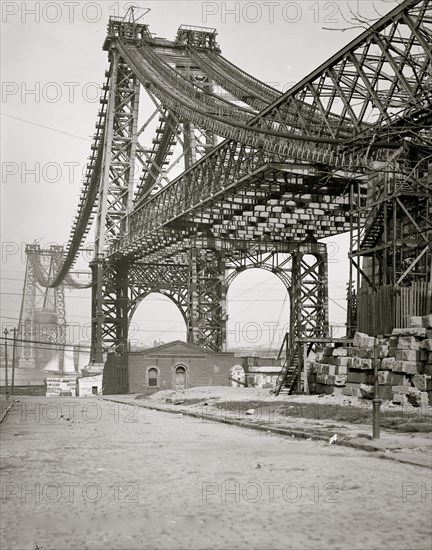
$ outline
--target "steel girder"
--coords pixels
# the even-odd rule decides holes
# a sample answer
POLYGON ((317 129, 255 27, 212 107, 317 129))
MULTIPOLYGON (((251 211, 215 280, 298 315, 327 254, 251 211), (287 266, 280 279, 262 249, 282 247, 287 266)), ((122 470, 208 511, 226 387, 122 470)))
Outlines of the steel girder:
POLYGON ((115 264, 112 263, 108 265, 100 260, 90 263, 93 275, 92 300, 91 360, 95 363, 102 364, 104 360, 104 352, 108 350, 120 353, 127 351, 128 327, 129 292, 128 279, 128 264, 119 262, 115 264))
POLYGON ((292 296, 291 317, 292 321, 290 339, 292 345, 296 339, 313 338, 324 338, 329 336, 328 301, 328 258, 325 244, 316 242, 312 237, 310 243, 306 241, 300 245, 298 251, 293 254, 292 261, 292 296))
POLYGON ((141 301, 148 295, 155 292, 159 293, 171 299, 182 314, 187 325, 188 301, 188 283, 189 265, 157 264, 131 264, 129 268, 129 321, 131 320, 136 309, 141 301))
POLYGON ((327 259, 326 244, 316 242, 312 237, 308 241, 287 245, 278 251, 253 250, 220 250, 200 242, 198 238, 193 239, 186 264, 164 264, 113 262, 102 264, 95 261, 92 266, 94 275, 92 346, 92 358, 98 363, 102 362, 103 351, 112 350, 120 351, 126 349, 129 323, 139 303, 150 293, 157 292, 168 297, 177 305, 186 323, 188 342, 213 351, 222 351, 226 343, 226 295, 228 287, 239 273, 250 268, 262 268, 272 272, 281 279, 290 296, 290 338, 292 342, 297 338, 326 336, 328 332, 327 259), (97 292, 101 293, 102 315, 97 316, 97 292))
POLYGON ((201 347, 215 351, 221 351, 226 342, 226 294, 225 271, 225 258, 223 252, 212 249, 204 249, 193 246, 190 251, 189 272, 189 292, 188 315, 188 341, 201 347))
POLYGON ((106 243, 110 242, 127 233, 128 229, 128 217, 132 204, 137 138, 139 94, 140 87, 135 75, 120 56, 118 51, 114 50, 111 54, 110 80, 109 85, 110 89, 103 145, 103 159, 99 189, 97 221, 95 244, 95 254, 96 258, 104 254, 106 243))

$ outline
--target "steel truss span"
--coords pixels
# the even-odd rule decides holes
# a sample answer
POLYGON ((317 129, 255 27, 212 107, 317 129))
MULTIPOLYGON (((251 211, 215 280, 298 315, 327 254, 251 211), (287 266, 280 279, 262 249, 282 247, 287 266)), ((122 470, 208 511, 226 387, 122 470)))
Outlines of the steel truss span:
POLYGON ((177 304, 185 319, 189 341, 216 351, 223 349, 226 338, 226 291, 234 272, 247 260, 268 269, 272 265, 283 279, 291 297, 291 338, 327 335, 327 255, 320 239, 351 231, 351 278, 358 287, 350 287, 349 331, 357 324, 357 309, 366 283, 375 293, 379 287, 430 281, 430 203, 432 143, 432 4, 427 0, 409 0, 400 4, 284 94, 252 77, 222 56, 215 29, 181 26, 173 41, 154 36, 146 25, 130 19, 110 18, 104 48, 110 57, 92 148, 82 192, 68 247, 61 261, 43 282, 53 288, 61 284, 73 265, 83 238, 96 219, 95 257, 92 263, 93 359, 100 362, 106 349, 125 350, 129 320, 139 300, 152 290, 165 293, 177 304), (416 220, 413 196, 421 190, 421 215, 416 220), (153 104, 153 111, 143 123, 140 106, 153 104), (411 241, 409 252, 400 242, 409 232, 411 241))

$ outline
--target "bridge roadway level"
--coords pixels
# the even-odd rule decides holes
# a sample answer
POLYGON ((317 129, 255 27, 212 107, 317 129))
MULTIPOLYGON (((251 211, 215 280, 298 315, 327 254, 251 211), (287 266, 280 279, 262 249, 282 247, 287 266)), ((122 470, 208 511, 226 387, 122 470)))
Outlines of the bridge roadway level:
POLYGON ((430 548, 431 533, 429 521, 431 502, 429 469, 378 459, 365 452, 314 441, 298 440, 141 408, 104 401, 100 399, 36 398, 23 397, 11 410, 2 424, 2 548, 13 549, 132 549, 287 549, 318 548, 383 549, 430 548))

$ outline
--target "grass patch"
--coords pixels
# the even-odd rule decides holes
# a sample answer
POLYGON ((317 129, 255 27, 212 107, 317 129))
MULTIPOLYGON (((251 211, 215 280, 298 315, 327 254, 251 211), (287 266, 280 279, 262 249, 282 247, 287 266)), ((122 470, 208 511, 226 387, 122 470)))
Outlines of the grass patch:
MULTIPOLYGON (((241 418, 245 418, 245 411, 249 409, 255 409, 255 419, 264 421, 273 419, 275 414, 292 419, 299 418, 317 420, 329 420, 351 424, 367 424, 372 425, 372 406, 368 408, 333 404, 301 403, 296 404, 253 401, 244 401, 240 402, 228 401, 216 405, 219 409, 234 412, 241 418)), ((419 408, 412 411, 400 410, 388 411, 390 410, 381 411, 380 422, 382 428, 399 432, 432 432, 432 415, 419 408)))

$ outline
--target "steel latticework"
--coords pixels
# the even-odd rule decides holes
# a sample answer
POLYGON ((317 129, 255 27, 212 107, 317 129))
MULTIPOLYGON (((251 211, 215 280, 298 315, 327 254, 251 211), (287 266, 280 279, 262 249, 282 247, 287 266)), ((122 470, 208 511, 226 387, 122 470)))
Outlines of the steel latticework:
POLYGON ((90 286, 89 281, 79 277, 82 273, 69 274, 63 279, 62 283, 53 288, 49 286, 50 282, 60 270, 64 259, 63 246, 50 245, 47 249, 41 249, 38 244, 26 245, 26 268, 21 309, 17 335, 19 343, 18 366, 24 368, 36 368, 37 356, 46 363, 53 357, 57 358, 59 371, 63 373, 64 361, 64 355, 67 333, 66 329, 65 288, 86 288, 90 286))
MULTIPOLYGON (((290 297, 290 339, 328 336, 328 306, 327 253, 323 238, 351 231, 351 275, 348 328, 350 332, 360 322, 368 284, 374 294, 415 282, 430 290, 430 228, 432 125, 432 6, 428 0, 410 0, 402 3, 284 94, 244 72, 222 56, 215 29, 181 26, 174 41, 152 36, 147 25, 128 19, 110 18, 105 45, 110 63, 81 199, 61 267, 47 283, 54 287, 60 284, 72 266, 83 238, 96 214, 96 240, 92 288, 92 358, 99 363, 107 349, 125 350, 129 321, 139 301, 151 292, 160 292, 174 301, 185 319, 188 341, 213 350, 222 350, 226 340, 226 293, 237 273, 252 266, 270 269, 284 282, 290 297), (139 108, 145 98, 155 110, 143 124, 139 108), (184 171, 171 180, 171 170, 180 163, 184 171), (147 133, 153 126, 155 135, 149 143, 147 133)), ((425 298, 423 310, 431 305, 425 298)))

